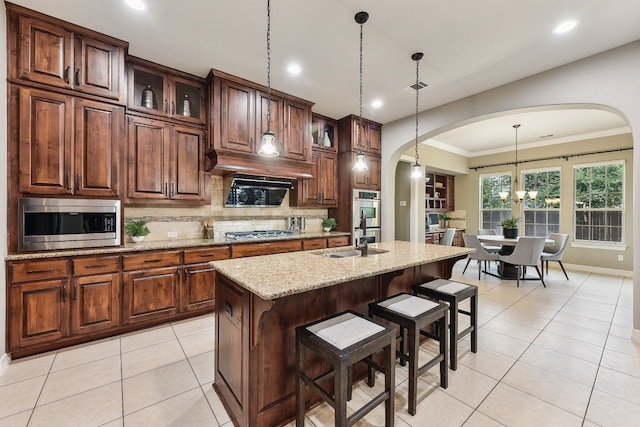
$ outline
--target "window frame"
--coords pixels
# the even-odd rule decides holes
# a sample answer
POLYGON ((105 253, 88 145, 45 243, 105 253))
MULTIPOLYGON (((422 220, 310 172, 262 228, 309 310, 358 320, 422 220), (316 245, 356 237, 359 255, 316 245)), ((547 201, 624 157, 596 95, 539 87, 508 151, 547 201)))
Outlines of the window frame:
MULTIPOLYGON (((573 190, 572 199, 572 214, 574 241, 573 246, 584 247, 626 247, 625 238, 625 224, 626 208, 627 204, 626 199, 626 191, 627 159, 618 159, 606 161, 574 164, 572 168, 572 186, 573 190), (609 166, 612 165, 618 165, 622 166, 621 208, 600 208, 578 209, 577 204, 576 170, 579 169, 593 167, 609 166), (620 224, 620 241, 606 240, 579 239, 577 231, 577 211, 620 212, 621 217, 620 224)), ((605 225, 608 229, 612 225, 605 225)), ((594 227, 590 223, 588 227, 594 227)))
MULTIPOLYGON (((536 234, 531 235, 526 233, 527 226, 526 215, 526 211, 537 212, 547 212, 547 220, 548 220, 548 212, 558 212, 558 231, 549 231, 549 222, 547 221, 545 225, 546 231, 544 236, 537 236, 540 237, 546 237, 552 232, 560 233, 560 226, 562 222, 563 201, 562 198, 562 186, 563 180, 562 167, 558 166, 521 170, 519 179, 523 184, 523 190, 529 191, 530 190, 539 191, 539 189, 527 189, 525 174, 534 174, 544 172, 559 172, 559 192, 558 196, 559 200, 559 206, 556 208, 537 208, 535 207, 527 209, 528 197, 523 200, 519 209, 520 215, 522 218, 522 224, 524 228, 523 235, 536 237, 536 234)), ((537 196, 535 200, 539 200, 537 196)), ((535 212, 533 216, 537 216, 535 212)), ((535 221, 533 225, 537 224, 535 221)))
MULTIPOLYGON (((511 171, 500 171, 502 172, 497 172, 482 174, 479 175, 478 183, 479 199, 479 228, 486 228, 484 220, 484 211, 497 212, 505 212, 504 218, 508 218, 512 216, 513 208, 512 194, 513 174, 511 171), (502 204, 508 204, 508 206, 504 206, 500 209, 494 208, 484 208, 483 203, 483 182, 486 177, 496 177, 498 176, 502 177, 504 176, 508 176, 509 180, 508 184, 502 183, 501 186, 501 190, 508 189, 510 197, 502 204)), ((498 233, 502 228, 499 222, 497 227, 493 227, 498 233)))

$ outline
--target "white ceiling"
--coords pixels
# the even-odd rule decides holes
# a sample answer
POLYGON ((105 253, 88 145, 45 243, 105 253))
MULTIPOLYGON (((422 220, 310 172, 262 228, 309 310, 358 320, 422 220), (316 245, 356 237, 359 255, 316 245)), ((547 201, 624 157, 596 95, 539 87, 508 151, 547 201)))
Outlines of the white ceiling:
MULTIPOLYGON (((416 98, 403 88, 415 82, 415 64, 410 57, 416 51, 425 52, 420 67, 420 78, 430 86, 420 92, 420 111, 483 91, 640 39, 640 0, 409 0, 272 0, 271 39, 272 58, 271 79, 273 88, 316 102, 314 111, 337 119, 359 111, 359 26, 354 20, 355 13, 364 9, 371 15, 364 28, 364 117, 385 123, 414 114, 416 98), (565 19, 577 19, 579 23, 575 30, 563 35, 552 35, 553 28, 565 19), (288 75, 286 69, 290 61, 299 62, 303 72, 297 76, 288 75), (381 99, 385 105, 377 110, 369 106, 374 97, 381 99)), ((15 0, 12 2, 130 42, 130 54, 201 76, 214 68, 266 85, 266 0, 145 0, 148 10, 139 13, 127 7, 122 0, 15 0)), ((558 120, 555 115, 517 117, 523 134, 530 132, 531 139, 540 135, 600 132, 625 125, 606 114, 602 117, 582 110, 558 120)), ((470 155, 497 150, 501 144, 513 143, 513 116, 505 122, 478 124, 470 132, 452 131, 434 141, 470 155)))

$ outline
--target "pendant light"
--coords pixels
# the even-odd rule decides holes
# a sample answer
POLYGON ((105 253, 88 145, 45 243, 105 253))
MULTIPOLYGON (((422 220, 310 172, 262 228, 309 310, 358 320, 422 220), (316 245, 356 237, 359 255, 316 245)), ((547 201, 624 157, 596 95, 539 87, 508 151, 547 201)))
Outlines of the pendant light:
POLYGON ((361 11, 354 16, 355 20, 360 26, 360 37, 359 78, 359 91, 360 95, 359 100, 359 120, 358 143, 358 151, 356 157, 356 162, 353 166, 353 171, 367 171, 368 167, 365 161, 365 156, 362 150, 362 139, 363 119, 362 115, 363 105, 363 24, 367 22, 369 16, 367 12, 361 11))
POLYGON ((271 123, 271 95, 270 72, 270 63, 271 61, 270 56, 271 52, 270 43, 270 0, 267 0, 267 85, 268 89, 267 94, 268 95, 267 102, 267 130, 262 135, 260 148, 258 154, 265 157, 277 157, 279 153, 276 145, 274 132, 272 132, 270 127, 271 123))
POLYGON ((423 57, 423 52, 417 52, 411 55, 411 59, 416 62, 416 80, 415 89, 416 93, 415 108, 415 162, 412 168, 411 178, 417 179, 422 177, 422 170, 421 166, 418 162, 419 158, 418 149, 418 124, 419 102, 419 62, 423 57))
MULTIPOLYGON (((535 200, 537 196, 538 191, 531 191, 519 190, 518 161, 518 130, 521 125, 519 124, 514 124, 513 127, 515 130, 515 177, 513 185, 513 195, 514 193, 513 201, 516 203, 522 202, 528 193, 530 200, 535 200)), ((503 201, 508 198, 508 192, 499 192, 498 194, 503 201)))

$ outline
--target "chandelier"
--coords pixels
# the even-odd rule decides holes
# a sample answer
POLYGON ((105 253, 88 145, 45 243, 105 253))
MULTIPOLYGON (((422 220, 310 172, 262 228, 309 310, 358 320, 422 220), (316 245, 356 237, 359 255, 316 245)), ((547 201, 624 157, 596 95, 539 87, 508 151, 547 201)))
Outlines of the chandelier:
MULTIPOLYGON (((518 130, 521 125, 519 124, 514 124, 513 127, 515 130, 515 177, 513 183, 513 195, 514 193, 513 201, 516 203, 522 202, 527 194, 531 200, 535 200, 537 196, 537 191, 527 191, 519 189, 518 160, 518 130)), ((509 192, 503 191, 498 193, 501 200, 506 201, 509 196, 509 192)))

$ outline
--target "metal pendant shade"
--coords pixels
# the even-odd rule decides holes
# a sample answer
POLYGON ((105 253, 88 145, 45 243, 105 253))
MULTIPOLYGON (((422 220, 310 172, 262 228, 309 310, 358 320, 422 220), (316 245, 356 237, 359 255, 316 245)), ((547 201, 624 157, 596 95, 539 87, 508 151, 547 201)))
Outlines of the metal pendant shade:
POLYGON ((358 144, 358 151, 356 157, 356 161, 353 166, 353 170, 358 172, 363 171, 367 171, 368 167, 365 160, 365 155, 362 149, 362 139, 363 119, 362 115, 363 103, 363 24, 367 22, 369 16, 367 12, 361 11, 354 16, 355 20, 360 26, 360 53, 359 62, 360 66, 359 70, 359 91, 360 95, 359 100, 359 121, 358 144))
POLYGON ((260 148, 258 154, 265 157, 277 157, 279 153, 276 143, 276 136, 271 130, 271 95, 270 72, 270 55, 271 51, 270 44, 270 14, 271 10, 270 5, 270 0, 267 0, 267 85, 268 89, 267 108, 267 130, 262 135, 260 148))

